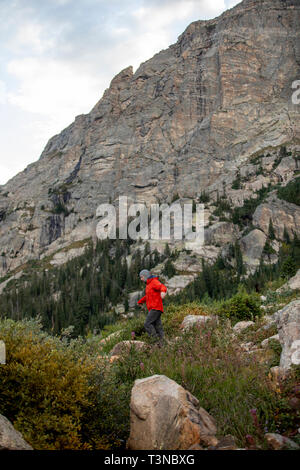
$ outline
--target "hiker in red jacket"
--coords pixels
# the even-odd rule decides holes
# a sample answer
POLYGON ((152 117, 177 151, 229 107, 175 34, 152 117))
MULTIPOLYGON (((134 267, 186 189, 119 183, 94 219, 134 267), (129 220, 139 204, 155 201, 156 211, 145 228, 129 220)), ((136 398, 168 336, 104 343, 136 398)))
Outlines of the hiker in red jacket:
POLYGON ((162 343, 164 335, 163 329, 161 321, 161 315, 163 312, 163 304, 162 299, 166 296, 167 288, 159 281, 157 276, 152 275, 148 270, 145 269, 140 272, 140 279, 146 283, 146 295, 139 300, 138 303, 140 306, 145 302, 148 310, 148 314, 145 321, 144 326, 147 333, 154 338, 158 338, 160 343, 162 343))

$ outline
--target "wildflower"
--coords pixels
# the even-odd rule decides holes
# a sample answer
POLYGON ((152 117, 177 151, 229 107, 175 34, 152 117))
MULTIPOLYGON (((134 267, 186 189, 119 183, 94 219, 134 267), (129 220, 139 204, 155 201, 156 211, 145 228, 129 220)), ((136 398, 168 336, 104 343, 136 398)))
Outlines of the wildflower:
POLYGON ((245 437, 248 443, 252 445, 256 444, 255 443, 255 441, 252 435, 248 434, 245 436, 245 437))
POLYGON ((141 370, 144 371, 145 367, 143 362, 141 362, 140 365, 141 370))
POLYGON ((252 409, 251 408, 250 413, 252 416, 253 421, 255 426, 258 431, 262 430, 260 428, 260 426, 258 420, 257 411, 256 409, 252 409))
POLYGON ((248 434, 245 437, 247 444, 249 449, 254 449, 256 447, 255 442, 255 440, 252 435, 248 434))
POLYGON ((135 338, 135 332, 133 331, 132 330, 131 335, 132 340, 136 339, 135 338))

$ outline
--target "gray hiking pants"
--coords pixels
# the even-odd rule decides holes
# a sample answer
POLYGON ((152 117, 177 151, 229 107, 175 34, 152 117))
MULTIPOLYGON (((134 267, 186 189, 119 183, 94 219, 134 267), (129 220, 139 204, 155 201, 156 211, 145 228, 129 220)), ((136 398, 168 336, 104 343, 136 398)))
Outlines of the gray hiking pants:
POLYGON ((161 319, 161 317, 162 311, 153 309, 151 309, 148 313, 144 325, 146 331, 150 336, 157 337, 160 339, 163 339, 164 335, 161 319))

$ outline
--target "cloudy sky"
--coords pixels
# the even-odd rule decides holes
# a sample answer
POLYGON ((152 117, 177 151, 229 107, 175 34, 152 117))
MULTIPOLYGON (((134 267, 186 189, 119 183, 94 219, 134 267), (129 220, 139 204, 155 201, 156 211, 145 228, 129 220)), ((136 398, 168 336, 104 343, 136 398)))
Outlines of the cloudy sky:
POLYGON ((130 64, 136 70, 140 63, 150 58, 156 53, 174 43, 191 21, 214 18, 228 8, 237 4, 241 0, 0 0, 0 142, 1 146, 0 161, 0 185, 39 157, 49 138, 58 133, 73 121, 76 115, 89 112, 108 86, 114 75, 130 64))

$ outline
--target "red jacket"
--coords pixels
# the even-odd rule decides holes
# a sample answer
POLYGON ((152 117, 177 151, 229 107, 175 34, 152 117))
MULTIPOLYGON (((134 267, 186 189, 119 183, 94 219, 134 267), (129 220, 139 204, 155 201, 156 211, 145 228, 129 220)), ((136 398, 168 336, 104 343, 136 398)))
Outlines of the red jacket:
POLYGON ((139 300, 138 303, 139 304, 145 303, 149 312, 152 309, 159 310, 163 312, 163 304, 161 296, 161 292, 166 292, 167 290, 166 286, 161 283, 158 279, 159 278, 154 276, 147 279, 146 284, 146 295, 139 300))

